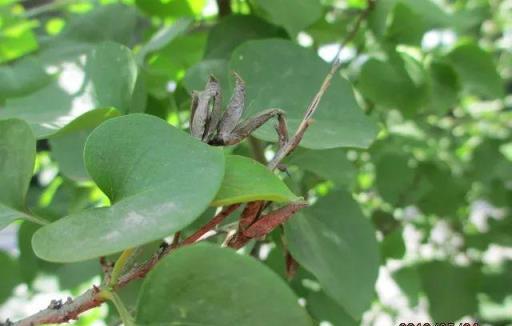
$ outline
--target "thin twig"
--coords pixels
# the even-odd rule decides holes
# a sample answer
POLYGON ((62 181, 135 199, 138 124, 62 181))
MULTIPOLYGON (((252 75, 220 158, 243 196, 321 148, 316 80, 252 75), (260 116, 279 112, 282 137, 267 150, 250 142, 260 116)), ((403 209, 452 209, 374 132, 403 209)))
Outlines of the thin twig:
POLYGON ((229 206, 224 209, 192 235, 187 238, 183 241, 183 245, 192 244, 199 240, 200 238, 219 224, 228 216, 236 210, 241 204, 235 204, 229 206))
POLYGON ((44 324, 54 324, 63 323, 78 319, 79 314, 98 306, 103 303, 106 299, 101 296, 100 289, 95 286, 73 300, 69 298, 66 302, 59 305, 50 305, 49 307, 31 316, 12 324, 14 326, 32 326, 44 324))
POLYGON ((271 170, 274 170, 284 158, 288 155, 298 146, 304 135, 307 129, 312 122, 312 117, 318 108, 319 105, 322 98, 329 87, 332 79, 340 67, 342 63, 340 56, 342 50, 357 34, 362 23, 366 18, 371 10, 374 6, 376 0, 368 0, 367 8, 361 12, 351 30, 340 44, 340 46, 332 62, 330 70, 323 81, 320 88, 309 105, 300 124, 297 129, 294 136, 290 139, 282 146, 279 149, 268 165, 271 170))

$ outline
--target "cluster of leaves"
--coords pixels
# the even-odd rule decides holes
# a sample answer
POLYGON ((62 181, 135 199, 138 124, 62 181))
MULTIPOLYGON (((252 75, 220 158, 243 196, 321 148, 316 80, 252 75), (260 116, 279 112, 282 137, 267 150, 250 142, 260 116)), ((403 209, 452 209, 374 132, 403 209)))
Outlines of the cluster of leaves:
MULTIPOLYGON (((73 290, 101 273, 98 257, 116 260, 121 251, 137 247, 139 264, 156 251, 162 240, 176 233, 190 235, 213 216, 217 207, 263 200, 275 207, 304 198, 312 204, 263 239, 253 240, 239 253, 221 246, 226 235, 235 230, 238 212, 221 224, 204 243, 180 248, 158 263, 143 281, 136 281, 117 293, 138 324, 248 325, 305 325, 327 321, 334 325, 358 325, 370 308, 398 316, 397 308, 380 301, 374 289, 380 267, 387 268, 414 308, 426 300, 432 320, 446 322, 465 318, 511 320, 512 315, 489 312, 491 304, 503 305, 512 290, 510 262, 490 263, 486 256, 489 248, 510 246, 512 190, 511 84, 512 78, 510 29, 512 25, 510 1, 458 0, 377 0, 355 35, 350 35, 356 20, 369 4, 361 0, 253 0, 217 1, 223 15, 207 13, 217 3, 198 0, 53 1, 41 6, 39 1, 0 0, 0 228, 17 224, 18 248, 16 256, 0 250, 0 303, 8 300, 17 284, 25 283, 34 292, 34 281, 42 275, 56 275, 61 288, 73 290), (287 172, 273 174, 261 162, 277 149, 275 129, 271 122, 254 132, 250 141, 226 148, 208 146, 187 134, 191 91, 202 89, 210 73, 218 79, 224 91, 223 104, 228 103, 233 82, 229 71, 235 71, 246 81, 246 118, 272 107, 285 110, 290 132, 297 130, 305 110, 330 68, 320 55, 346 37, 351 37, 342 52, 342 72, 335 75, 298 149, 286 159, 287 172), (496 208, 483 226, 472 218, 479 202, 496 208), (405 235, 414 231, 420 236, 414 244, 405 235)), ((113 308, 107 319, 118 319, 113 308)))

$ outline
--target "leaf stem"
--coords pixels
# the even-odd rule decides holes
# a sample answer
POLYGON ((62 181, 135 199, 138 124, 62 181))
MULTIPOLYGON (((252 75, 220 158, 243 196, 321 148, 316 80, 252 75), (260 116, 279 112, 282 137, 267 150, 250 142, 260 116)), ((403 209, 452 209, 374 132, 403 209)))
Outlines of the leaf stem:
POLYGON ((134 253, 136 249, 134 248, 129 248, 122 252, 120 256, 117 260, 113 268, 110 279, 109 286, 112 287, 116 285, 121 274, 124 270, 127 263, 134 253))
POLYGON ((28 221, 41 225, 46 225, 51 223, 47 220, 41 217, 30 214, 25 214, 23 217, 24 220, 28 221))
POLYGON ((104 290, 100 293, 102 297, 109 300, 113 303, 117 310, 122 322, 125 326, 135 326, 135 323, 133 318, 117 293, 113 292, 109 290, 104 290))

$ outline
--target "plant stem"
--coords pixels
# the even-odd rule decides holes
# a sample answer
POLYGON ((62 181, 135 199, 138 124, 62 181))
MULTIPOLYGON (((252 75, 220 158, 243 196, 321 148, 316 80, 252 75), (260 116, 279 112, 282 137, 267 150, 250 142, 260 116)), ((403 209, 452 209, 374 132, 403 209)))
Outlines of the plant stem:
POLYGON ((109 291, 104 291, 103 295, 104 295, 106 299, 110 300, 113 303, 117 310, 121 320, 124 325, 125 326, 136 326, 135 322, 134 322, 133 318, 118 295, 117 293, 109 291))
POLYGON ((304 117, 296 131, 293 137, 292 137, 278 150, 273 158, 267 166, 272 170, 274 170, 284 158, 292 152, 300 143, 307 129, 312 122, 312 117, 318 108, 321 100, 325 93, 328 89, 331 81, 341 65, 340 54, 342 50, 357 34, 362 23, 366 18, 371 10, 374 6, 375 0, 368 0, 367 8, 359 15, 353 27, 341 43, 337 53, 332 62, 330 70, 324 79, 318 91, 305 111, 304 117))
POLYGON ((130 258, 134 253, 136 249, 134 248, 129 248, 122 252, 120 256, 117 260, 113 268, 110 279, 109 286, 112 287, 116 285, 118 280, 122 273, 125 268, 126 264, 130 258))
POLYGON ((30 214, 26 214, 23 218, 24 220, 28 221, 41 225, 46 225, 50 223, 50 222, 45 219, 41 217, 35 216, 30 214))

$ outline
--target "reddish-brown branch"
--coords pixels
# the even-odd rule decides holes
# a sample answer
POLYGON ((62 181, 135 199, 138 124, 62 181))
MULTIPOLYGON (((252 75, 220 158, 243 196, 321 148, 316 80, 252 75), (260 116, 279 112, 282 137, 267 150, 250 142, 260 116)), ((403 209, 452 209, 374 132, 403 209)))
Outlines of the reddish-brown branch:
POLYGON ((224 209, 219 213, 212 219, 192 235, 187 238, 183 241, 183 245, 191 244, 194 243, 211 230, 219 224, 228 216, 236 210, 241 204, 235 204, 229 206, 224 209))
POLYGON ((304 202, 295 202, 297 203, 292 203, 284 207, 280 208, 265 215, 255 222, 245 230, 238 232, 236 236, 229 242, 229 246, 236 249, 243 247, 249 240, 265 236, 287 220, 299 210, 308 204, 304 202))
POLYGON ((69 299, 63 303, 52 301, 49 307, 29 317, 15 323, 13 323, 13 326, 31 326, 45 324, 53 324, 64 323, 78 319, 78 317, 81 313, 98 306, 106 300, 101 297, 99 288, 94 287, 73 300, 69 299))

